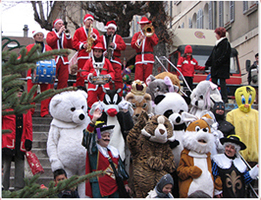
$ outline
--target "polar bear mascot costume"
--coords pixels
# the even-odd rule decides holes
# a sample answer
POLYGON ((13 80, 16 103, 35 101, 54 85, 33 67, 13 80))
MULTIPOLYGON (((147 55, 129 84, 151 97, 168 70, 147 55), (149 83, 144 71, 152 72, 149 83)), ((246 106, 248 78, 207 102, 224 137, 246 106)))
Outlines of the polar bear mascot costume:
MULTIPOLYGON (((68 178, 74 175, 78 175, 80 176, 85 174, 85 170, 86 150, 81 144, 82 143, 83 131, 87 126, 89 124, 90 120, 87 114, 87 93, 81 89, 76 91, 63 92, 56 95, 51 99, 49 107, 50 107, 50 114, 52 115, 53 119, 51 123, 47 143, 47 152, 51 164, 51 168, 53 172, 58 169, 62 168, 66 171, 68 178)), ((79 197, 85 197, 85 187, 84 183, 80 183, 78 186, 79 197)))

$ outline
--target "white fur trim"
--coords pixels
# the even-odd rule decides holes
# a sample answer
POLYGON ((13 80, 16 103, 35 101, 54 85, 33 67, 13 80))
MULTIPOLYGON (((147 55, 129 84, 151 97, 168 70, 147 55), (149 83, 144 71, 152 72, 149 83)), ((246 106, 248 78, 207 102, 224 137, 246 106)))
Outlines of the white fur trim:
POLYGON ((203 153, 204 154, 200 154, 194 151, 189 151, 188 155, 195 158, 207 158, 207 154, 203 153))
POLYGON ((97 146, 98 150, 102 153, 103 157, 104 155, 107 159, 109 156, 107 149, 108 148, 110 151, 111 151, 112 155, 114 158, 118 158, 119 157, 119 153, 117 149, 114 147, 110 145, 108 145, 107 148, 100 146, 97 142, 97 146))
POLYGON ((213 160, 218 166, 219 167, 223 169, 229 169, 231 166, 233 161, 235 167, 242 173, 244 173, 247 169, 247 168, 243 161, 238 157, 237 157, 233 160, 228 158, 225 154, 218 154, 213 156, 213 160))
POLYGON ((114 28, 116 32, 117 30, 117 26, 115 24, 111 23, 107 26, 105 26, 105 30, 106 30, 110 27, 114 28))

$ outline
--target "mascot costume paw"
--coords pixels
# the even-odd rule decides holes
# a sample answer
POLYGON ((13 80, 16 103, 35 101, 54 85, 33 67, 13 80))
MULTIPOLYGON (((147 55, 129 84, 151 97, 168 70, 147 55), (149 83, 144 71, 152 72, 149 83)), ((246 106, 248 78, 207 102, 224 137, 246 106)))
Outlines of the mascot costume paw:
MULTIPOLYGON (((53 118, 50 127, 47 144, 47 151, 51 165, 52 171, 62 168, 66 171, 68 178, 74 175, 78 175, 80 176, 85 174, 85 169, 86 149, 80 144, 82 143, 83 131, 87 126, 89 124, 90 120, 87 114, 87 92, 80 90, 75 91, 63 92, 54 96, 50 102, 50 113, 53 118)), ((85 197, 85 187, 84 183, 78 185, 79 197, 85 197)))
POLYGON ((179 178, 179 193, 181 198, 187 198, 189 195, 198 190, 202 190, 211 197, 213 197, 214 191, 214 185, 212 173, 212 168, 210 154, 213 142, 211 141, 214 137, 211 137, 210 126, 213 122, 213 119, 207 114, 200 119, 196 120, 189 124, 184 135, 183 140, 184 150, 182 151, 179 166, 177 169, 177 173, 179 178))
POLYGON ((127 137, 127 143, 132 155, 133 159, 133 174, 135 192, 137 198, 145 198, 149 191, 153 189, 162 176, 168 173, 172 173, 175 169, 174 157, 169 146, 168 141, 173 142, 174 139, 173 134, 172 126, 169 120, 165 116, 161 115, 157 115, 153 116, 149 119, 147 113, 143 111, 140 116, 138 121, 130 131, 127 137))
POLYGON ((226 120, 232 124, 235 128, 235 132, 242 140, 248 148, 245 150, 241 151, 243 158, 248 162, 258 162, 258 143, 259 139, 258 134, 258 126, 259 116, 258 118, 259 112, 256 110, 251 108, 251 106, 255 100, 256 94, 255 88, 254 88, 250 86, 243 86, 238 88, 235 92, 235 97, 238 107, 238 108, 231 111, 227 113, 226 120))

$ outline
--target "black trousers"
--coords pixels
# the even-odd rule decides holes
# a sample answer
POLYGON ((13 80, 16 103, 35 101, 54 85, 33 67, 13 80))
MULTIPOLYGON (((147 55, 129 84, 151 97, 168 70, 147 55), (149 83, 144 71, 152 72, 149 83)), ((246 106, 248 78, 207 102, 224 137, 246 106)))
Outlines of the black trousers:
POLYGON ((220 84, 221 92, 222 99, 224 103, 228 103, 227 91, 226 84, 226 79, 213 77, 211 78, 212 80, 212 82, 216 84, 217 85, 218 85, 217 83, 218 79, 220 80, 220 84))

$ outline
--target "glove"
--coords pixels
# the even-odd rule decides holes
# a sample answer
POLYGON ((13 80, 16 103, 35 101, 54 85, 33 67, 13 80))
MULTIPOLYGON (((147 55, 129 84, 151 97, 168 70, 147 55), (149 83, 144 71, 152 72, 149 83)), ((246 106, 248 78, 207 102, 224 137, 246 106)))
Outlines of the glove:
POLYGON ((27 139, 26 138, 25 144, 25 148, 28 152, 29 151, 32 149, 32 141, 27 139))
POLYGON ((180 144, 178 140, 174 140, 174 141, 169 143, 170 148, 173 149, 180 144))

